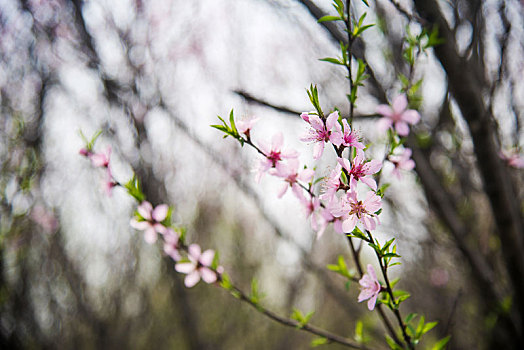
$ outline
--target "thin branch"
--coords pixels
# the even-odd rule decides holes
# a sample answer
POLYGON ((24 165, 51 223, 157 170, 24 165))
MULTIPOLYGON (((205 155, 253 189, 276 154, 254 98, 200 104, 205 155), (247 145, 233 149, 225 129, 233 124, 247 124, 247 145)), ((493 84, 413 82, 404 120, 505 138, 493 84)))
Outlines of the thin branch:
POLYGON ((259 303, 255 303, 237 287, 232 287, 232 290, 240 300, 248 304, 266 316, 282 325, 300 330, 325 338, 332 343, 337 343, 350 348, 357 349, 367 349, 365 346, 354 343, 345 338, 309 324, 301 324, 295 320, 283 317, 263 307, 259 303))

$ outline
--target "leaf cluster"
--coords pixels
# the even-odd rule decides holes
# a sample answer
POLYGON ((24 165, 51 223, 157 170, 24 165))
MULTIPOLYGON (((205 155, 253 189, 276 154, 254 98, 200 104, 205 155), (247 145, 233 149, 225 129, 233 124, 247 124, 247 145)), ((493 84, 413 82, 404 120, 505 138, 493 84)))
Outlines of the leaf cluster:
POLYGON ((228 138, 226 137, 231 136, 239 141, 242 147, 244 144, 245 140, 239 133, 236 127, 234 119, 234 112, 232 108, 229 115, 229 119, 230 125, 227 124, 227 123, 222 117, 218 116, 219 119, 222 123, 222 125, 212 125, 210 126, 221 131, 225 133, 226 134, 222 137, 224 138, 228 138))

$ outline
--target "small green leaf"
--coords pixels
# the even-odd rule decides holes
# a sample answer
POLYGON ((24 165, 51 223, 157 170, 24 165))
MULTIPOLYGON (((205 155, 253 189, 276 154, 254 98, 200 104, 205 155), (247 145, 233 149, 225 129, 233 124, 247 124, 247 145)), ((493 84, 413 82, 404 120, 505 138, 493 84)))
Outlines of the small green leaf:
POLYGON ((328 339, 324 337, 319 337, 314 339, 313 339, 310 345, 313 347, 317 347, 323 345, 328 344, 328 339))
POLYGON ((316 22, 320 23, 332 21, 342 20, 342 18, 337 16, 327 15, 322 17, 316 22))
POLYGON ((388 344, 390 348, 390 349, 395 350, 403 350, 403 348, 396 343, 390 336, 386 334, 385 337, 386 337, 386 341, 388 344))
POLYGON ((425 324, 423 328, 421 333, 422 335, 428 332, 435 327, 438 323, 437 321, 433 321, 435 322, 430 322, 425 324))
POLYGON ((448 337, 443 338, 436 343, 431 349, 434 350, 440 350, 444 349, 448 342, 449 342, 450 338, 450 336, 446 336, 448 337))
POLYGON ((318 60, 323 61, 339 65, 344 65, 346 64, 338 59, 334 58, 326 57, 318 60))

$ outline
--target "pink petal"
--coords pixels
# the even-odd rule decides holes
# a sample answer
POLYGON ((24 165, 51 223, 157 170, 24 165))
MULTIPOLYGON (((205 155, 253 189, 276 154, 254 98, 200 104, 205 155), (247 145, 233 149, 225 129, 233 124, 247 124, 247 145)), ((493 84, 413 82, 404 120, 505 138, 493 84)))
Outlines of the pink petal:
POLYGON ((166 234, 164 233, 168 230, 167 229, 164 225, 157 223, 153 225, 154 228, 156 232, 160 233, 161 234, 166 234))
POLYGON ((155 243, 157 239, 157 234, 153 227, 149 227, 144 233, 144 241, 145 239, 146 243, 151 244, 155 243))
POLYGON ((323 122, 318 115, 310 115, 309 118, 310 125, 317 131, 324 131, 325 129, 324 123, 323 122))
POLYGON ((201 264, 208 267, 211 266, 212 263, 215 255, 215 253, 213 250, 209 249, 202 253, 199 260, 201 264))
POLYGON ((365 216, 361 218, 361 220, 366 230, 372 231, 376 228, 376 224, 372 217, 366 216, 365 216))
POLYGON ((285 183, 280 184, 277 192, 277 196, 278 198, 282 198, 285 193, 286 193, 289 186, 288 182, 283 182, 285 183))
POLYGON ((396 122, 395 123, 395 129, 400 136, 407 136, 409 133, 409 127, 407 123, 402 121, 398 121, 396 122))
POLYGON ((388 105, 384 104, 380 104, 382 105, 378 105, 375 110, 376 113, 388 118, 390 118, 393 116, 393 112, 392 108, 388 105))
POLYGON ((405 94, 400 94, 402 95, 399 95, 393 100, 392 107, 394 114, 399 115, 405 111, 408 105, 408 103, 407 98, 405 94))
POLYGON ((191 288, 192 287, 198 283, 200 279, 200 273, 196 270, 193 271, 186 276, 184 281, 187 288, 191 288))
POLYGON ((406 122, 414 125, 414 124, 418 123, 421 118, 419 113, 415 110, 411 110, 411 109, 406 111, 402 114, 401 119, 402 120, 406 122))
POLYGON ((309 116, 307 112, 304 112, 300 115, 301 117, 304 121, 309 122, 309 116))
POLYGON ((152 217, 155 221, 160 222, 161 222, 166 218, 168 213, 169 207, 167 204, 160 204, 154 209, 152 213, 152 217))
POLYGON ((145 221, 137 221, 134 217, 132 220, 131 218, 130 224, 132 227, 138 230, 145 230, 149 227, 151 227, 151 225, 149 222, 145 221))
POLYGON ((367 271, 369 275, 374 282, 378 282, 378 280, 374 269, 372 265, 370 264, 368 264, 367 267, 367 271))
POLYGON ((350 215, 347 219, 343 221, 342 226, 343 231, 348 233, 353 231, 353 230, 355 227, 357 222, 357 218, 356 215, 350 215))
POLYGON ((376 191, 377 189, 377 185, 375 180, 371 178, 367 177, 363 177, 359 179, 373 190, 376 191))
POLYGON ((392 120, 388 118, 381 118, 378 122, 377 120, 376 126, 379 132, 383 133, 387 130, 392 126, 392 120))
POLYGON ((324 141, 320 141, 315 143, 313 151, 313 157, 315 160, 320 158, 323 152, 324 148, 324 141))
POLYGON ((373 291, 367 288, 363 288, 360 293, 358 297, 358 302, 361 302, 368 299, 372 297, 374 293, 373 291))
POLYGON ((148 201, 144 201, 138 206, 137 210, 140 215, 146 220, 152 220, 151 213, 153 209, 152 205, 148 201))
POLYGON ((297 177, 298 180, 308 183, 311 181, 314 175, 314 170, 310 169, 305 169, 299 173, 297 177))
POLYGON ((374 294, 369 300, 367 304, 369 310, 372 311, 374 308, 375 307, 378 295, 379 294, 374 294))
POLYGON ((183 262, 185 263, 177 263, 175 266, 175 270, 178 272, 188 274, 195 270, 195 265, 191 263, 187 262, 183 262))
POLYGON ((332 132, 329 138, 330 142, 336 146, 340 146, 344 141, 343 136, 341 131, 335 131, 337 132, 332 132))
POLYGON ((283 134, 280 132, 272 136, 272 150, 280 150, 283 144, 283 134))
POLYGON ((367 171, 366 173, 369 174, 373 174, 377 172, 381 169, 382 165, 382 162, 376 159, 374 159, 366 163, 367 171))
POLYGON ((194 243, 188 247, 188 250, 189 256, 197 260, 200 258, 201 254, 201 249, 199 245, 194 243))
POLYGON ((208 268, 204 267, 199 269, 202 278, 204 281, 205 282, 209 284, 216 282, 217 278, 217 276, 215 272, 208 268))
POLYGON ((329 115, 326 121, 326 130, 330 131, 338 120, 339 116, 338 111, 337 110, 329 115))

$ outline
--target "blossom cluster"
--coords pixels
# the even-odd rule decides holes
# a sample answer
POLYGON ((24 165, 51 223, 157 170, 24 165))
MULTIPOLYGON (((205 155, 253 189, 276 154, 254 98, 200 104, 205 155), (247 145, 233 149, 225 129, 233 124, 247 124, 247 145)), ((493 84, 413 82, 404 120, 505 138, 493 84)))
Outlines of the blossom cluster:
MULTIPOLYGON (((169 221, 170 209, 167 204, 160 204, 154 207, 150 202, 143 200, 137 207, 134 217, 131 219, 130 224, 134 229, 144 232, 144 240, 149 244, 154 244, 158 239, 160 234, 163 240, 164 253, 176 262, 174 270, 186 274, 185 285, 189 288, 197 284, 201 279, 207 283, 212 283, 216 282, 223 271, 222 266, 217 266, 213 268, 215 256, 214 250, 207 250, 203 252, 198 244, 193 244, 186 246, 182 241, 180 234, 172 228, 169 221), (183 258, 182 251, 187 251, 187 258, 183 258)), ((111 195, 112 189, 116 186, 124 186, 129 190, 128 186, 133 183, 133 179, 127 185, 121 185, 113 176, 110 165, 111 147, 107 148, 106 152, 94 152, 92 146, 94 140, 87 143, 86 147, 80 149, 79 154, 89 159, 94 167, 105 169, 105 174, 104 187, 106 191, 107 195, 111 195)))
MULTIPOLYGON (((357 132, 353 130, 346 119, 341 118, 337 110, 325 117, 317 108, 317 112, 303 112, 300 117, 309 125, 308 131, 300 140, 313 145, 313 159, 320 159, 327 146, 331 146, 337 155, 336 167, 323 177, 323 187, 318 195, 313 190, 315 171, 305 166, 300 167, 297 151, 284 146, 283 134, 279 132, 272 136, 271 143, 260 142, 254 143, 252 137, 252 130, 258 118, 237 121, 236 130, 233 119, 231 129, 225 124, 218 128, 235 137, 242 143, 247 143, 257 149, 262 156, 257 165, 255 178, 258 183, 266 172, 283 180, 277 192, 279 198, 283 196, 289 187, 305 209, 307 216, 311 218, 311 226, 317 233, 317 237, 321 236, 329 224, 333 223, 334 230, 339 233, 351 233, 358 225, 368 232, 375 230, 380 223, 379 216, 383 204, 377 183, 373 176, 382 169, 383 161, 366 157, 365 146, 357 132)), ((400 136, 407 136, 409 132, 409 125, 415 125, 420 119, 419 112, 407 108, 407 99, 405 95, 399 95, 393 101, 392 105, 379 105, 376 112, 384 117, 378 121, 378 129, 384 131, 389 128, 400 136)), ((373 310, 378 295, 382 289, 370 264, 367 272, 360 281, 362 291, 358 301, 369 300, 368 309, 373 310)), ((385 158, 395 166, 392 173, 400 179, 400 170, 412 170, 415 165, 409 148, 398 147, 398 143, 385 158)))
POLYGON ((91 160, 92 165, 95 167, 99 167, 105 169, 105 175, 103 183, 103 187, 107 195, 111 196, 113 188, 120 184, 114 179, 111 169, 110 164, 110 158, 112 149, 110 146, 106 149, 106 153, 102 152, 97 153, 93 151, 91 147, 87 147, 80 149, 79 154, 91 160))
POLYGON ((168 215, 170 210, 168 204, 160 204, 155 207, 149 201, 143 201, 137 208, 134 218, 131 219, 130 224, 134 229, 144 231, 144 238, 147 243, 154 244, 158 239, 158 234, 162 235, 164 251, 175 263, 175 270, 186 275, 184 283, 189 288, 197 284, 201 279, 207 283, 212 283, 216 282, 223 271, 222 267, 218 266, 214 269, 212 268, 215 256, 215 252, 210 249, 203 252, 198 244, 193 243, 187 247, 183 243, 180 235, 174 229, 169 226, 169 220, 168 215), (183 258, 181 252, 187 250, 187 259, 183 258))

